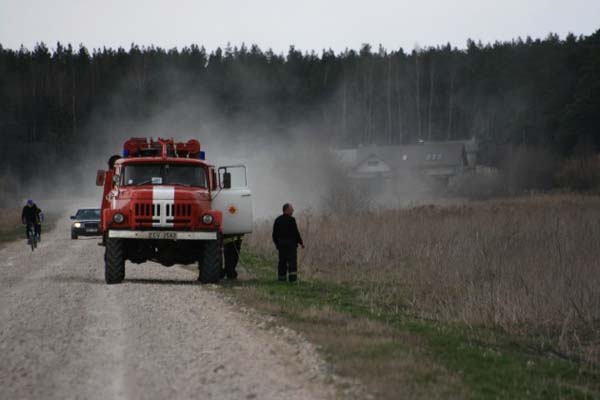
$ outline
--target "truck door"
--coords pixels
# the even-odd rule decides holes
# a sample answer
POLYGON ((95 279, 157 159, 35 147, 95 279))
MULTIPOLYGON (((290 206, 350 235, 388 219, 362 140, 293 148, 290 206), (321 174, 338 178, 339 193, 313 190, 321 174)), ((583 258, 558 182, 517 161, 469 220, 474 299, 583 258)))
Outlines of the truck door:
POLYGON ((242 165, 234 165, 232 166, 223 166, 218 168, 218 184, 219 188, 214 192, 212 204, 213 209, 221 210, 223 214, 223 234, 243 234, 252 232, 253 216, 253 209, 251 193, 247 183, 246 167, 242 165))

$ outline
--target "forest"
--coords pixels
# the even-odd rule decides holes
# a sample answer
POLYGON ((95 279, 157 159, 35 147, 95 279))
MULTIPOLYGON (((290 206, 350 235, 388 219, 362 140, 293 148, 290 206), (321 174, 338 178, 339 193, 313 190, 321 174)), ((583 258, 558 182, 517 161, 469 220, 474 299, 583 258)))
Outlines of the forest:
MULTIPOLYGON (((524 148, 542 150, 562 159, 573 157, 580 149, 596 154, 600 148, 600 35, 600 30, 588 36, 550 34, 543 39, 518 38, 508 42, 483 43, 471 41, 462 49, 447 45, 406 50, 390 50, 365 44, 358 50, 350 49, 337 53, 331 50, 303 51, 291 46, 286 54, 261 49, 256 45, 228 46, 209 51, 197 45, 176 49, 133 45, 128 49, 90 49, 57 43, 52 47, 40 42, 34 49, 10 49, 0 46, 0 168, 23 180, 40 169, 63 158, 70 146, 86 142, 110 128, 110 121, 120 119, 145 120, 166 104, 185 104, 188 110, 211 108, 211 118, 220 120, 227 129, 233 131, 258 123, 273 135, 288 135, 298 127, 313 138, 337 147, 377 144, 402 144, 428 141, 476 138, 482 145, 481 163, 502 168, 507 148, 524 148), (24 163, 33 153, 37 158, 34 166, 24 163)), ((164 132, 136 133, 157 136, 164 132)))

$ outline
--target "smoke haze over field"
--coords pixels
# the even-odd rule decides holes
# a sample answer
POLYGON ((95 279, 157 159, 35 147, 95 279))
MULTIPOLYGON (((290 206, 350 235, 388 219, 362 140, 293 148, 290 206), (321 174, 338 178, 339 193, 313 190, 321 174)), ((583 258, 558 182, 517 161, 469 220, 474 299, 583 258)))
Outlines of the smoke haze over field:
MULTIPOLYGON (((77 140, 58 144, 68 154, 41 155, 31 169, 36 173, 25 182, 12 181, 7 173, 3 178, 7 186, 15 190, 2 194, 2 203, 17 204, 28 198, 34 198, 42 207, 49 203, 58 208, 62 202, 67 209, 100 206, 102 188, 95 186, 95 174, 98 169, 105 169, 110 155, 122 153, 123 143, 131 137, 173 138, 177 141, 199 140, 208 163, 218 166, 243 164, 247 166, 248 185, 252 191, 255 218, 269 217, 280 213, 283 203, 292 202, 298 211, 319 208, 329 193, 330 182, 334 179, 330 172, 332 143, 325 142, 318 134, 322 129, 307 116, 289 117, 293 121, 280 127, 268 108, 257 104, 256 113, 242 112, 234 118, 229 117, 215 105, 212 99, 186 88, 185 81, 189 76, 173 69, 169 84, 159 89, 160 95, 152 104, 137 115, 129 110, 131 88, 124 86, 113 92, 108 103, 80 125, 77 140)), ((255 84, 245 89, 244 96, 259 96, 263 89, 255 84)))
MULTIPOLYGON (((173 104, 161 104, 152 110, 148 110, 148 118, 93 118, 84 128, 84 136, 90 139, 80 146, 82 153, 75 168, 66 167, 58 180, 58 193, 81 193, 88 199, 96 198, 96 202, 100 203, 101 189, 94 186, 96 169, 106 169, 106 162, 111 155, 121 153, 124 141, 131 137, 173 138, 179 142, 194 138, 200 141, 208 162, 216 166, 243 164, 247 166, 248 184, 253 193, 255 217, 262 218, 280 213, 282 204, 292 201, 298 210, 318 208, 327 195, 332 177, 327 173, 332 159, 328 144, 313 136, 309 121, 299 121, 296 127, 278 131, 269 122, 251 121, 251 116, 244 116, 237 120, 225 120, 220 112, 210 105, 210 101, 205 99, 173 104)), ((114 94, 113 105, 116 110, 121 103, 123 94, 114 94)), ((182 93, 183 98, 193 98, 182 93)))

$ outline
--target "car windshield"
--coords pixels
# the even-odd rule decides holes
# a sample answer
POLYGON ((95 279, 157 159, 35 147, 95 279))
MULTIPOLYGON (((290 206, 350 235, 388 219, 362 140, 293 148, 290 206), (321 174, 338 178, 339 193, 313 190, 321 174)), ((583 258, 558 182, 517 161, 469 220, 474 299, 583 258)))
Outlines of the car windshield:
POLYGON ((124 166, 122 185, 141 185, 145 184, 164 185, 180 185, 206 187, 207 183, 206 173, 204 168, 200 166, 176 164, 134 164, 124 166))
POLYGON ((77 211, 76 218, 82 220, 99 220, 100 218, 100 209, 81 209, 77 211))

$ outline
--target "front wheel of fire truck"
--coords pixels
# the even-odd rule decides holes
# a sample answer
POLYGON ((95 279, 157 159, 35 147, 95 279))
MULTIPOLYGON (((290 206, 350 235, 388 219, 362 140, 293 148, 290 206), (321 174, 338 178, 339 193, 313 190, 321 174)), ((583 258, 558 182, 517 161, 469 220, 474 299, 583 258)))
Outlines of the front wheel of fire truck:
POLYGON ((222 263, 222 258, 220 242, 217 240, 213 240, 205 242, 202 255, 202 259, 199 263, 199 281, 202 283, 217 283, 221 277, 222 263))
POLYGON ((105 280, 107 284, 114 284, 121 283, 125 276, 124 244, 122 239, 106 239, 105 256, 105 280))

